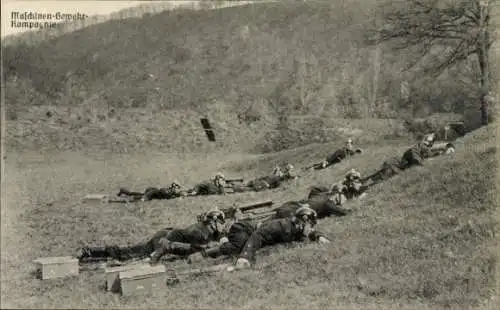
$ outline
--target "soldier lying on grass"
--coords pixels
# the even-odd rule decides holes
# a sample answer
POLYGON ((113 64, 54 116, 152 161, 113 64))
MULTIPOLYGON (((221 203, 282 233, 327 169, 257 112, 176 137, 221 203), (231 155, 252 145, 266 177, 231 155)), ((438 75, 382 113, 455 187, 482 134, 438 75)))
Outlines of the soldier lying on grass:
POLYGON ((414 166, 423 166, 424 159, 439 156, 445 154, 453 154, 455 151, 455 147, 452 143, 448 143, 434 147, 435 134, 430 134, 423 137, 423 140, 417 143, 417 144, 406 150, 401 158, 393 157, 385 161, 382 165, 380 169, 371 175, 361 180, 362 184, 369 184, 369 186, 376 184, 388 179, 404 170, 408 169, 414 166))
POLYGON ((320 219, 332 216, 344 216, 352 212, 352 210, 344 207, 341 205, 347 200, 342 190, 344 186, 339 186, 335 184, 330 191, 326 192, 317 193, 314 195, 309 195, 309 199, 298 201, 290 201, 275 209, 276 211, 274 218, 285 218, 293 216, 294 212, 303 206, 307 206, 316 212, 317 218, 320 219))
POLYGON ((136 200, 147 201, 156 199, 160 200, 165 199, 172 199, 186 196, 187 192, 183 190, 181 186, 179 181, 174 180, 171 185, 167 188, 161 188, 151 187, 147 188, 144 192, 133 192, 128 190, 122 187, 117 195, 117 196, 122 197, 128 197, 135 201, 136 200))
POLYGON ((221 173, 217 173, 213 179, 202 182, 198 184, 188 193, 190 196, 195 195, 221 195, 226 194, 225 188, 229 186, 226 182, 225 176, 221 173))
POLYGON ((345 146, 337 150, 333 153, 327 156, 323 162, 315 164, 306 169, 312 168, 316 170, 323 169, 335 164, 339 163, 347 157, 363 152, 361 148, 354 149, 352 139, 348 139, 345 146))
POLYGON ((228 257, 239 257, 237 267, 241 267, 242 263, 251 261, 255 262, 255 252, 262 247, 283 243, 289 243, 295 241, 303 241, 307 239, 324 243, 330 242, 325 236, 313 230, 317 222, 317 216, 314 210, 307 207, 301 207, 294 212, 291 217, 279 219, 257 220, 248 219, 235 221, 231 226, 227 235, 227 239, 218 246, 203 250, 190 256, 188 260, 192 263, 208 258, 215 258, 223 256, 228 257))
POLYGON ((264 223, 257 228, 251 235, 243 248, 234 265, 229 267, 227 271, 232 271, 236 269, 247 268, 255 264, 256 260, 256 252, 261 248, 278 244, 290 243, 296 241, 303 241, 307 240, 323 243, 331 243, 323 234, 314 230, 314 228, 317 223, 317 216, 315 211, 307 207, 301 207, 295 212, 294 217, 282 219, 275 219, 264 223))
POLYGON ((308 196, 308 199, 318 196, 324 196, 333 195, 337 194, 336 198, 337 197, 338 205, 342 205, 345 200, 352 199, 356 197, 361 197, 366 189, 362 182, 360 173, 354 169, 351 169, 346 175, 343 180, 340 184, 334 184, 331 189, 331 190, 326 187, 322 186, 313 186, 308 196), (340 200, 338 197, 343 197, 340 200))
POLYGON ((362 195, 364 190, 363 184, 361 180, 361 174, 357 171, 355 169, 351 169, 347 174, 342 182, 343 188, 343 192, 346 198, 349 199, 353 199, 354 197, 358 197, 362 195))
POLYGON ((260 191, 271 189, 279 188, 283 182, 289 180, 294 180, 298 178, 294 170, 294 166, 290 164, 287 164, 283 172, 279 166, 274 168, 271 175, 266 176, 255 179, 248 182, 243 186, 237 186, 233 187, 235 192, 260 191))
POLYGON ((77 257, 81 262, 91 259, 101 259, 112 258, 120 261, 124 261, 149 257, 152 262, 157 262, 164 254, 171 254, 185 257, 213 244, 219 241, 222 236, 224 231, 225 219, 224 213, 215 209, 205 214, 202 220, 183 229, 176 229, 168 228, 158 231, 149 241, 132 246, 121 247, 117 246, 93 247, 85 247, 79 250, 77 257))

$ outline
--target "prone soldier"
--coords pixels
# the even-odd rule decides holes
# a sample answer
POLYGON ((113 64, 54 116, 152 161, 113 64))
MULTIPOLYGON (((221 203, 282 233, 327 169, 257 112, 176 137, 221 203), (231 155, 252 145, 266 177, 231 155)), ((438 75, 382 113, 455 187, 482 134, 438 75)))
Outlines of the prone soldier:
POLYGON ((218 172, 213 179, 202 182, 196 185, 189 193, 190 196, 197 195, 209 195, 224 194, 226 193, 225 188, 228 186, 225 180, 225 176, 222 173, 218 172))
POLYGON ((224 230, 225 218, 224 213, 219 210, 215 209, 206 213, 201 221, 191 225, 183 229, 176 229, 168 228, 158 231, 151 239, 146 242, 140 243, 133 246, 121 247, 115 245, 102 247, 82 247, 76 257, 81 261, 94 258, 101 259, 112 258, 120 261, 124 261, 136 258, 150 258, 152 262, 157 262, 164 254, 171 254, 185 257, 219 241, 223 234, 224 230))
POLYGON ((117 195, 117 196, 122 197, 130 197, 135 200, 147 201, 157 199, 161 200, 164 199, 172 199, 186 196, 188 194, 182 188, 179 181, 174 180, 168 188, 162 188, 150 187, 145 190, 144 193, 138 192, 132 192, 122 187, 117 195))
POLYGON ((274 168, 271 175, 258 178, 254 180, 249 181, 246 185, 247 190, 260 191, 278 188, 284 181, 297 179, 299 177, 295 173, 293 165, 287 164, 283 172, 279 166, 274 168))
POLYGON ((444 146, 433 147, 434 145, 435 135, 432 133, 424 136, 422 140, 415 145, 405 151, 401 159, 394 157, 384 161, 380 169, 371 175, 361 180, 364 185, 371 182, 370 186, 388 179, 402 171, 414 166, 422 166, 424 159, 445 154, 453 154, 455 150, 453 143, 448 143, 444 146))
POLYGON ((344 179, 342 183, 343 187, 344 186, 343 190, 345 195, 347 199, 351 199, 358 196, 362 195, 363 189, 363 185, 361 179, 361 174, 357 171, 355 169, 351 169, 347 174, 344 179))
POLYGON ((337 150, 333 153, 327 156, 325 160, 320 163, 315 164, 306 168, 306 169, 311 168, 316 169, 314 170, 324 169, 330 166, 340 162, 349 156, 355 155, 357 153, 363 153, 362 149, 358 148, 354 149, 352 139, 348 139, 345 146, 337 150))
POLYGON ((275 209, 276 213, 274 218, 287 218, 291 216, 301 207, 306 206, 315 211, 318 219, 333 216, 344 216, 353 211, 342 206, 345 203, 346 199, 344 192, 344 186, 342 185, 334 184, 330 190, 326 192, 321 192, 314 195, 309 195, 309 199, 298 201, 291 201, 287 202, 275 209))
POLYGON ((208 258, 227 257, 231 258, 246 257, 254 250, 258 250, 260 247, 272 245, 279 243, 286 243, 294 241, 302 241, 304 237, 325 243, 330 242, 323 235, 314 231, 313 227, 316 223, 317 217, 315 211, 307 207, 302 207, 293 212, 290 217, 279 219, 253 220, 253 219, 235 220, 230 227, 226 239, 217 246, 203 250, 190 256, 187 260, 192 263, 208 258), (249 246, 250 241, 252 245, 249 246))
POLYGON ((278 244, 290 243, 296 241, 303 241, 307 240, 316 241, 322 243, 329 243, 330 241, 322 234, 313 229, 317 223, 317 216, 315 211, 307 207, 301 207, 296 211, 292 217, 281 219, 275 219, 262 223, 250 236, 248 240, 243 247, 234 265, 229 267, 227 271, 232 271, 236 269, 247 268, 255 264, 256 260, 256 252, 261 248, 278 244))

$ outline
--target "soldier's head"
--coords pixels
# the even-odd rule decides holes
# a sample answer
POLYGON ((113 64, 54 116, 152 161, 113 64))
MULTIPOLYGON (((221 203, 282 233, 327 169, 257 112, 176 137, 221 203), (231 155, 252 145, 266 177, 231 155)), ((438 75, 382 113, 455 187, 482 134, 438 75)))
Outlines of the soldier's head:
POLYGON ((361 174, 355 169, 352 169, 347 173, 346 178, 353 180, 362 178, 361 177, 361 174))
POLYGON ((317 212, 310 208, 308 204, 305 204, 296 210, 292 219, 296 227, 303 235, 307 237, 309 235, 313 228, 317 223, 317 212))
POLYGON ((295 177, 294 166, 290 164, 287 164, 285 168, 285 172, 284 174, 288 177, 292 178, 295 177))
POLYGON ((175 191, 180 191, 181 189, 181 185, 180 183, 177 179, 175 180, 171 183, 170 188, 175 191))
POLYGON ((353 140, 349 138, 348 140, 347 138, 346 144, 346 148, 351 149, 353 148, 353 140))
POLYGON ((218 172, 215 174, 214 180, 225 180, 225 177, 222 173, 218 172))
POLYGON ((422 141, 425 146, 430 147, 433 145, 435 138, 435 134, 433 133, 428 134, 424 135, 423 140, 424 141, 422 141))
POLYGON ((222 211, 217 209, 213 209, 205 213, 201 219, 203 223, 218 232, 222 232, 224 230, 225 222, 225 215, 222 211))
POLYGON ((273 169, 272 174, 273 176, 282 177, 283 175, 283 173, 280 167, 281 166, 277 166, 273 169))
POLYGON ((222 173, 218 172, 215 176, 214 179, 214 183, 219 187, 224 187, 225 185, 225 177, 222 173))

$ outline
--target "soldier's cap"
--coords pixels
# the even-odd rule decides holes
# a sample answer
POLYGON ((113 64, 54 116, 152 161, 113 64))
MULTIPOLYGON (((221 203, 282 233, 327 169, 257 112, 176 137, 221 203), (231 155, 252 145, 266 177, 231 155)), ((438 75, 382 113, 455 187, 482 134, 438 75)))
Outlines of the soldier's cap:
POLYGON ((175 185, 180 186, 180 184, 179 180, 175 179, 174 181, 173 179, 172 185, 175 185))
POLYGON ((224 223, 225 221, 225 216, 224 212, 218 209, 214 209, 209 211, 204 215, 204 222, 214 220, 224 223))
POLYGON ((360 173, 355 169, 351 169, 348 173, 348 175, 360 176, 360 173))
POLYGON ((218 172, 217 174, 216 172, 215 179, 220 179, 218 178, 222 179, 225 179, 225 177, 222 173, 218 172))
POLYGON ((316 211, 315 211, 308 206, 303 205, 295 211, 295 214, 294 214, 297 219, 304 220, 311 220, 315 221, 317 217, 317 215, 316 211))

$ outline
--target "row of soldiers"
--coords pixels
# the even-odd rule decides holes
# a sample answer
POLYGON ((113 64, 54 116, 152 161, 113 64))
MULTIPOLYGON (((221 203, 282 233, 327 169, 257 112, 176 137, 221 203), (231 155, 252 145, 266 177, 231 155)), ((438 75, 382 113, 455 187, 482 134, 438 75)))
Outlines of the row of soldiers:
POLYGON ((191 189, 185 189, 178 180, 174 180, 169 187, 162 188, 150 187, 143 192, 138 192, 130 191, 124 187, 120 189, 117 196, 122 197, 128 197, 132 201, 136 200, 147 201, 155 199, 171 199, 189 196, 210 195, 223 195, 229 192, 235 192, 260 191, 278 188, 284 182, 288 180, 292 180, 297 178, 294 170, 294 166, 290 164, 286 164, 284 169, 277 165, 272 171, 271 175, 260 177, 243 184, 239 184, 242 179, 233 180, 227 178, 220 172, 216 173, 213 179, 204 181, 197 184, 191 189))
POLYGON ((175 258, 184 258, 193 263, 202 259, 223 257, 232 258, 234 263, 230 269, 235 269, 248 267, 255 263, 255 254, 260 248, 280 243, 309 240, 325 243, 331 242, 326 235, 315 230, 318 219, 330 216, 345 216, 353 210, 344 207, 345 201, 362 196, 369 187, 393 176, 399 172, 416 165, 423 165, 424 158, 453 153, 455 148, 451 143, 433 148, 435 135, 427 135, 418 143, 406 151, 401 158, 393 158, 384 162, 380 170, 363 179, 358 171, 351 169, 341 183, 336 183, 329 189, 322 186, 314 186, 305 200, 287 202, 276 209, 272 216, 264 219, 243 218, 241 212, 232 212, 230 217, 218 208, 203 214, 198 222, 183 229, 168 228, 159 231, 147 242, 128 247, 109 246, 103 247, 85 247, 79 250, 78 257, 83 261, 89 258, 111 258, 122 261, 137 258, 145 258, 154 264, 167 254, 175 258))
MULTIPOLYGON (((147 201, 157 199, 171 199, 189 196, 206 195, 223 195, 228 192, 240 192, 255 191, 257 192, 265 190, 278 188, 285 181, 297 179, 298 177, 294 170, 294 166, 290 164, 286 164, 283 169, 279 165, 274 168, 270 175, 257 178, 244 184, 238 184, 240 180, 227 179, 222 173, 218 172, 213 179, 207 180, 195 185, 193 189, 184 189, 179 181, 175 180, 167 187, 162 188, 152 187, 147 188, 144 192, 137 192, 131 191, 125 188, 120 189, 117 196, 122 197, 127 197, 132 201, 140 200, 147 201)), ((359 148, 354 149, 352 139, 348 139, 345 145, 326 157, 322 162, 314 164, 305 169, 324 169, 340 162, 347 157, 364 152, 359 148)))

